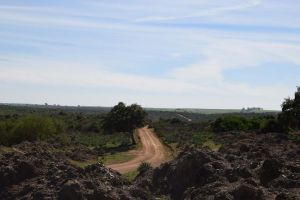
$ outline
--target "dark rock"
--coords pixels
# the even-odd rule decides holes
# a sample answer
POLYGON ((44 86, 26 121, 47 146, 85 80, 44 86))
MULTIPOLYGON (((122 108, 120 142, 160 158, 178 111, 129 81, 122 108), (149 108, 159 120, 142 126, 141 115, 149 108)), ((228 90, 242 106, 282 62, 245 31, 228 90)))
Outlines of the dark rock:
POLYGON ((50 200, 57 199, 79 199, 96 200, 101 199, 105 200, 126 199, 153 199, 152 193, 143 188, 138 188, 134 186, 128 181, 123 178, 120 174, 100 164, 92 165, 83 169, 75 166, 68 162, 69 158, 61 152, 57 153, 48 151, 52 148, 50 144, 37 142, 35 143, 25 143, 17 146, 25 153, 13 152, 8 154, 11 156, 4 156, 0 158, 0 199, 8 199, 6 200, 19 199, 50 200))
POLYGON ((38 174, 37 169, 32 163, 26 161, 22 161, 17 165, 16 170, 17 172, 16 177, 17 181, 21 181, 28 178, 31 178, 37 175, 38 174))
POLYGON ((244 144, 243 143, 240 147, 240 151, 243 152, 248 152, 250 149, 248 145, 244 144))
POLYGON ((233 169, 226 169, 224 174, 228 181, 232 183, 233 182, 239 181, 238 180, 238 176, 236 172, 235 174, 233 169))
POLYGON ((250 171, 247 167, 238 167, 237 169, 233 170, 233 173, 237 176, 241 177, 246 178, 252 177, 252 173, 250 171))
POLYGON ((8 185, 12 184, 15 180, 16 174, 17 174, 15 170, 11 165, 5 166, 4 167, 4 163, 0 169, 0 187, 8 186, 8 185))
MULTIPOLYGON (((230 138, 231 143, 225 146, 218 152, 214 152, 207 149, 198 149, 188 148, 181 152, 178 157, 156 168, 139 175, 132 183, 126 180, 118 173, 100 164, 91 165, 83 169, 75 166, 68 162, 69 158, 67 153, 49 151, 53 146, 48 143, 23 143, 14 148, 19 148, 22 152, 7 153, 0 157, 0 199, 60 199, 113 200, 117 199, 122 200, 151 200, 157 197, 164 197, 171 200, 180 200, 184 199, 191 200, 260 200, 264 199, 289 200, 295 200, 300 199, 300 167, 299 147, 289 140, 281 140, 279 144, 277 138, 271 134, 244 134, 243 136, 224 134, 225 139, 230 138)), ((79 147, 82 158, 94 154, 79 147)))
POLYGON ((266 160, 265 160, 260 170, 260 181, 264 184, 266 184, 278 177, 281 173, 281 164, 278 160, 272 159, 268 159, 266 160))
POLYGON ((217 194, 216 195, 214 199, 215 200, 234 200, 234 197, 232 195, 227 192, 221 192, 217 194))
POLYGON ((59 199, 64 200, 79 200, 83 199, 82 193, 81 191, 82 187, 80 183, 76 180, 71 180, 69 181, 68 181, 62 186, 61 190, 60 190, 58 195, 59 199))
POLYGON ((41 190, 34 192, 32 196, 32 199, 35 200, 48 200, 53 199, 53 197, 50 193, 49 195, 49 192, 41 190))
POLYGON ((34 191, 34 187, 30 185, 25 185, 19 194, 21 196, 25 195, 33 191, 34 191))
MULTIPOLYGON (((279 144, 271 134, 259 135, 255 134, 242 142, 238 141, 222 148, 219 152, 213 152, 203 149, 186 149, 175 159, 155 169, 151 173, 140 175, 135 181, 135 185, 143 187, 158 195, 169 196, 171 200, 192 199, 199 200, 206 199, 219 200, 223 199, 227 200, 252 200, 273 199, 277 196, 278 200, 284 196, 277 195, 280 193, 288 194, 287 199, 300 199, 300 182, 299 165, 300 161, 298 156, 289 157, 297 154, 298 148, 296 145, 292 146, 288 140, 282 140, 279 144)), ((247 135, 242 136, 247 138, 247 135)))
POLYGON ((290 200, 289 196, 285 193, 280 193, 280 194, 276 196, 275 200, 290 200))
POLYGON ((236 188, 231 192, 234 197, 235 200, 262 200, 263 198, 263 194, 261 190, 253 186, 246 184, 242 184, 236 188))
POLYGON ((192 150, 185 153, 181 154, 176 162, 176 168, 175 163, 171 163, 167 164, 160 170, 155 170, 153 176, 153 180, 155 185, 165 185, 160 189, 162 193, 171 192, 173 199, 179 199, 183 194, 184 190, 188 187, 192 185, 202 185, 209 180, 210 175, 214 174, 214 168, 210 165, 204 165, 213 160, 206 151, 198 151, 192 150))

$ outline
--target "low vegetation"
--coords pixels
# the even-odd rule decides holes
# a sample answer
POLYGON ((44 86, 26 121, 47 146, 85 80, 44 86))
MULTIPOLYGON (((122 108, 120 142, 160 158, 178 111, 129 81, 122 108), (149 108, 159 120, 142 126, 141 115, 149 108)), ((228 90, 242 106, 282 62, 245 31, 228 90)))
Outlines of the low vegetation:
POLYGON ((267 133, 282 133, 289 134, 288 137, 297 141, 298 136, 292 134, 292 132, 299 129, 300 125, 300 88, 297 88, 294 99, 289 98, 285 99, 282 105, 282 112, 277 115, 273 113, 254 113, 248 114, 240 113, 213 115, 217 118, 213 120, 187 121, 176 118, 168 119, 160 119, 152 123, 152 125, 160 138, 167 144, 176 148, 182 148, 187 145, 203 146, 207 146, 213 149, 218 149, 221 144, 226 144, 227 142, 222 138, 220 141, 220 134, 228 132, 234 132, 237 134, 241 134, 241 132, 248 133, 258 133, 262 134, 267 133))
POLYGON ((139 172, 136 170, 132 171, 131 171, 124 174, 122 176, 131 182, 134 181, 134 180, 137 176, 139 172))
POLYGON ((179 119, 175 118, 171 118, 173 119, 161 119, 158 121, 151 124, 155 130, 155 131, 160 138, 167 144, 177 143, 181 146, 182 146, 190 142, 194 134, 203 130, 207 127, 208 123, 206 122, 191 122, 183 121, 179 119))
POLYGON ((139 166, 137 170, 139 173, 140 174, 142 174, 149 170, 153 169, 152 168, 151 164, 147 162, 142 162, 139 166))
MULTIPOLYGON (((58 142, 66 146, 72 146, 76 147, 82 145, 89 149, 94 150, 108 163, 113 163, 114 159, 118 161, 120 160, 125 161, 131 157, 118 152, 126 151, 135 147, 133 136, 134 129, 143 126, 145 121, 146 113, 141 106, 134 104, 127 107, 124 103, 120 103, 106 113, 97 113, 89 111, 85 112, 78 106, 78 111, 65 108, 54 108, 50 109, 47 107, 43 109, 39 107, 30 109, 26 107, 1 106, 0 113, 0 145, 10 146, 25 141, 35 142, 34 141, 53 141, 58 142)), ((74 161, 75 164, 85 165, 88 161, 74 161)))
POLYGON ((258 116, 249 118, 238 116, 225 116, 219 118, 213 123, 212 124, 212 128, 214 132, 219 133, 217 132, 236 131, 244 131, 249 132, 253 131, 260 132, 273 132, 282 131, 282 130, 278 124, 277 119, 273 116, 258 116))
POLYGON ((25 140, 30 141, 40 140, 44 140, 52 138, 59 134, 63 129, 60 122, 56 121, 49 117, 39 116, 34 115, 30 115, 25 117, 16 119, 11 119, 4 121, 0 121, 0 133, 1 135, 0 140, 0 144, 6 145, 10 145, 19 143, 25 140))

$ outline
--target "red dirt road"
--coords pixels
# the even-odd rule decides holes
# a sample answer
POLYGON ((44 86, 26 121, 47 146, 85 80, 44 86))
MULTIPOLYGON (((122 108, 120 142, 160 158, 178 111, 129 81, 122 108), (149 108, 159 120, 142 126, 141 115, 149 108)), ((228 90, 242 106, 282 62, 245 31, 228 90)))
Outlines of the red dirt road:
POLYGON ((108 165, 107 167, 111 168, 121 173, 124 173, 132 171, 137 169, 141 162, 145 162, 152 163, 150 164, 154 167, 160 166, 159 165, 166 160, 166 152, 164 147, 160 140, 157 137, 153 131, 147 127, 137 129, 138 133, 138 137, 139 137, 141 142, 142 148, 138 149, 139 150, 134 150, 135 158, 127 162, 108 165))

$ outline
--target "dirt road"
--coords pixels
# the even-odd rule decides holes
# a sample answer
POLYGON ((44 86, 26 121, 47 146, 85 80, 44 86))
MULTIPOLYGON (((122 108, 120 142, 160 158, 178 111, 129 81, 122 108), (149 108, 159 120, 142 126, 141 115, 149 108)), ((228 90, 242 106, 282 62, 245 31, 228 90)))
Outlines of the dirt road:
POLYGON ((163 162, 166 160, 166 153, 165 149, 163 145, 152 130, 147 127, 142 128, 138 129, 138 136, 140 139, 142 147, 140 149, 132 151, 132 153, 137 156, 133 159, 127 162, 109 165, 108 166, 108 167, 120 172, 121 173, 125 173, 137 169, 141 162, 146 162, 150 163, 154 167, 158 166, 163 162))

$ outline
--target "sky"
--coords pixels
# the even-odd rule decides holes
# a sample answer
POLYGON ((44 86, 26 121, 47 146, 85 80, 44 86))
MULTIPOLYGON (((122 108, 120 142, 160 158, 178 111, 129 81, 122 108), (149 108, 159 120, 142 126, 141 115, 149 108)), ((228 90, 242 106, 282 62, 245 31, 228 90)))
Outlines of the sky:
POLYGON ((192 108, 225 108, 260 107, 279 110, 283 99, 293 94, 300 82, 300 1, 289 0, 164 0, 27 0, 0 0, 0 103, 25 103, 98 106, 112 106, 122 101, 128 104, 137 103, 145 107, 192 108))

